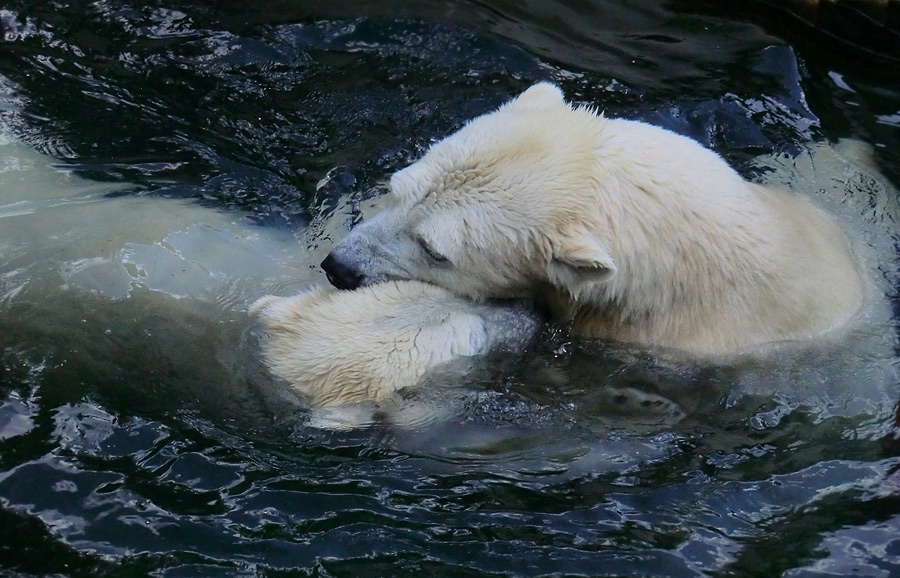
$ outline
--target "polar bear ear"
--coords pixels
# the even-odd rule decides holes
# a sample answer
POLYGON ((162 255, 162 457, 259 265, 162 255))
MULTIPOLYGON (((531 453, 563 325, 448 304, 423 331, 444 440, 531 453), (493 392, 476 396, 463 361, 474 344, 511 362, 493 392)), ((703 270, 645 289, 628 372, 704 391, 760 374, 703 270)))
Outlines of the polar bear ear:
POLYGON ((564 95, 560 88, 553 84, 548 82, 542 82, 532 86, 507 105, 514 108, 553 108, 561 105, 565 105, 564 95))
POLYGON ((560 287, 566 288, 570 293, 577 296, 592 283, 604 281, 617 271, 615 263, 604 246, 588 235, 574 240, 571 237, 558 245, 554 245, 552 258, 548 266, 548 274, 551 282, 560 287))

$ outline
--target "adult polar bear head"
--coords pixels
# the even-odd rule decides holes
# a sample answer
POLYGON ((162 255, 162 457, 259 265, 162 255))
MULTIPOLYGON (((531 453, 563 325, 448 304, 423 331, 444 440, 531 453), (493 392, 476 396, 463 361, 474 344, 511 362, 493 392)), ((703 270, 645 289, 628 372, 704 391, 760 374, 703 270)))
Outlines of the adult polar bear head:
POLYGON ((474 119, 456 133, 432 146, 422 159, 391 176, 392 206, 352 230, 322 263, 331 283, 348 290, 390 279, 411 279, 432 283, 473 299, 531 297, 545 302, 560 322, 571 322, 576 333, 708 355, 728 354, 775 341, 810 339, 843 324, 859 309, 864 289, 844 236, 827 216, 801 197, 749 184, 714 153, 690 139, 644 123, 603 117, 590 108, 569 106, 557 86, 541 82, 496 111, 474 119))

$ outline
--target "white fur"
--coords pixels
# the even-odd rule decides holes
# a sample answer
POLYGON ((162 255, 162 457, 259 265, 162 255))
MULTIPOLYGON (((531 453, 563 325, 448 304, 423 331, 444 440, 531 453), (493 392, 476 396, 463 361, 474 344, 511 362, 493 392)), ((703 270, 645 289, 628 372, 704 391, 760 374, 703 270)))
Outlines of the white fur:
POLYGON ((811 339, 844 325, 862 305, 865 288, 843 234, 820 209, 796 195, 747 183, 717 155, 688 138, 639 122, 605 118, 589 108, 568 106, 558 88, 542 82, 494 112, 472 120, 458 132, 433 146, 422 159, 391 177, 394 205, 353 230, 332 252, 333 259, 361 275, 363 285, 390 279, 414 279, 432 283, 469 297, 530 297, 545 300, 557 317, 581 334, 685 351, 699 355, 720 355, 747 350, 770 342, 811 339))
POLYGON ((484 354, 493 349, 517 350, 525 346, 539 327, 538 318, 519 304, 480 305, 455 296, 442 288, 412 281, 374 285, 350 292, 318 287, 293 297, 264 297, 251 306, 250 315, 256 317, 267 334, 263 347, 263 356, 271 372, 302 393, 313 407, 331 407, 390 398, 401 389, 416 385, 424 375, 437 367, 456 359, 484 354))

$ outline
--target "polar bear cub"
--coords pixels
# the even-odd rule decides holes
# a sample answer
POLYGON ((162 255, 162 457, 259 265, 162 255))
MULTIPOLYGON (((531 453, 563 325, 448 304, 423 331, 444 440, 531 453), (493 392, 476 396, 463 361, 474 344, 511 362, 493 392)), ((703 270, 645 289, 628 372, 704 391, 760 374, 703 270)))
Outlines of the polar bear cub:
POLYGON ((312 407, 325 408, 369 401, 383 401, 401 389, 415 385, 429 372, 456 359, 482 355, 494 350, 518 351, 525 348, 539 330, 540 318, 522 302, 473 303, 436 286, 405 280, 370 286, 351 292, 319 287, 292 297, 264 297, 252 305, 250 311, 268 335, 263 344, 263 357, 271 372, 304 395, 312 407))
POLYGON ((433 145, 420 160, 391 176, 392 205, 358 226, 338 243, 322 264, 331 283, 346 290, 392 279, 411 279, 432 283, 469 298, 532 298, 544 302, 559 320, 579 334, 683 351, 700 356, 717 356, 751 350, 772 342, 813 339, 847 323, 862 306, 865 287, 844 235, 825 213, 800 196, 748 183, 713 152, 690 139, 642 122, 605 118, 590 108, 569 106, 557 86, 541 82, 494 112, 475 118, 456 133, 433 145))

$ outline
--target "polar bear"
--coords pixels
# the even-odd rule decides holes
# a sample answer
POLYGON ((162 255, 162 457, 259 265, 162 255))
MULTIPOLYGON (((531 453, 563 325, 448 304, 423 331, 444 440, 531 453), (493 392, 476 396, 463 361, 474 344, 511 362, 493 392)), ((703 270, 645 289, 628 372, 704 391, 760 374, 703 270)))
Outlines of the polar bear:
POLYGON ((263 343, 263 357, 271 372, 299 391, 313 408, 327 408, 369 401, 383 401, 401 389, 415 385, 429 372, 456 359, 481 355, 497 350, 516 352, 525 348, 535 336, 541 325, 540 316, 523 301, 476 303, 456 296, 442 288, 414 281, 394 281, 370 286, 351 292, 319 287, 292 297, 263 297, 250 307, 249 314, 257 319, 267 335, 263 343))
POLYGON ((391 206, 355 228, 334 247, 321 266, 337 288, 352 289, 391 279, 412 279, 432 283, 469 298, 533 298, 545 303, 557 319, 582 335, 628 342, 660 350, 715 357, 756 349, 774 342, 809 340, 846 324, 862 306, 867 288, 851 253, 847 238, 824 212, 802 197, 747 182, 716 154, 690 139, 642 122, 606 118, 590 108, 568 106, 558 86, 540 82, 495 111, 472 120, 456 133, 433 145, 420 160, 390 177, 391 206))

